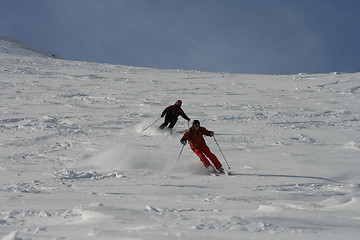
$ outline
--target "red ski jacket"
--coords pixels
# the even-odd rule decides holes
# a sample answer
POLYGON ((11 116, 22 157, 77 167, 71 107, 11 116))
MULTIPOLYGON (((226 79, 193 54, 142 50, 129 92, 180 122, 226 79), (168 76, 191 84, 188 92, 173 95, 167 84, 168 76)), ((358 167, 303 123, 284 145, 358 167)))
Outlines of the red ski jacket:
POLYGON ((181 139, 181 141, 185 140, 186 141, 190 141, 190 147, 192 150, 198 148, 200 148, 206 146, 206 143, 204 138, 203 135, 210 136, 211 136, 211 131, 210 131, 203 127, 199 127, 198 131, 197 129, 196 131, 194 127, 191 127, 183 136, 181 139))

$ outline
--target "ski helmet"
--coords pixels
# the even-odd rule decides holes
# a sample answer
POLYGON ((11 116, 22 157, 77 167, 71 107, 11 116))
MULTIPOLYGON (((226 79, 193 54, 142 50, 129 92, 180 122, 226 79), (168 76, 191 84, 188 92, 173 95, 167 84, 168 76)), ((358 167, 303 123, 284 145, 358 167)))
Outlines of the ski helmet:
POLYGON ((195 126, 200 126, 200 121, 198 120, 194 120, 192 125, 195 126))
POLYGON ((175 104, 175 105, 180 106, 182 105, 182 101, 181 100, 177 100, 175 104))

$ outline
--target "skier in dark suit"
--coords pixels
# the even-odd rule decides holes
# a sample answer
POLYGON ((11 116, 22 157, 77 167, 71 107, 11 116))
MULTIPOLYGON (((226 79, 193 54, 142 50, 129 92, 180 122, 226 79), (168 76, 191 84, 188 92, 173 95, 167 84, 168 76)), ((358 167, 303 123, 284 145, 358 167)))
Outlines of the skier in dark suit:
POLYGON ((172 129, 175 125, 180 115, 185 119, 188 121, 190 121, 190 119, 181 108, 182 102, 181 100, 177 100, 175 104, 167 107, 168 108, 165 108, 161 115, 161 117, 165 117, 164 123, 161 124, 159 128, 162 129, 164 129, 167 125, 169 129, 172 129))

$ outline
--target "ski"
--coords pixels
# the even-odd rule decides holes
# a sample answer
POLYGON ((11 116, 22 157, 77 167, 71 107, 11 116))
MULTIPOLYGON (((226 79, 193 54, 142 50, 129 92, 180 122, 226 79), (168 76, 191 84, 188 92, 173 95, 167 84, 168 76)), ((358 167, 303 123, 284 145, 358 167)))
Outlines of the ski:
POLYGON ((232 175, 232 172, 231 171, 227 171, 225 169, 223 173, 218 173, 218 175, 224 175, 228 176, 232 175))
POLYGON ((178 133, 184 133, 188 130, 186 128, 185 130, 181 130, 175 131, 178 133))
POLYGON ((222 175, 231 176, 232 174, 232 172, 230 171, 223 170, 225 171, 223 172, 222 173, 217 171, 213 172, 209 172, 209 175, 212 176, 218 176, 222 175))

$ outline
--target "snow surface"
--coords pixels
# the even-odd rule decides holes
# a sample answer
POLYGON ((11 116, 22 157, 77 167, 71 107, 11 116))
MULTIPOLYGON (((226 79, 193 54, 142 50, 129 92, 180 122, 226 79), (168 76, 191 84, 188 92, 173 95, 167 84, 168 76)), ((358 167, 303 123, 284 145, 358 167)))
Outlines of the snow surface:
MULTIPOLYGON (((46 54, 35 53, 5 37, 0 37, 0 105, 1 157, 0 174, 0 240, 33 239, 265 239, 360 239, 360 168, 359 164, 360 144, 360 114, 359 110, 360 74, 331 73, 327 74, 267 75, 248 75, 176 70, 164 70, 70 61, 51 58, 46 54), (181 148, 179 140, 188 125, 181 117, 173 132, 162 132, 157 129, 162 119, 141 134, 138 133, 159 118, 163 109, 178 99, 183 100, 183 109, 192 120, 199 119, 206 128, 215 132, 215 136, 234 175, 209 176, 187 145, 177 161, 181 148)), ((227 166, 213 138, 206 137, 207 143, 223 164, 227 166)))

